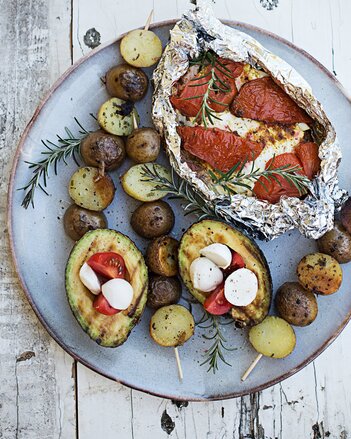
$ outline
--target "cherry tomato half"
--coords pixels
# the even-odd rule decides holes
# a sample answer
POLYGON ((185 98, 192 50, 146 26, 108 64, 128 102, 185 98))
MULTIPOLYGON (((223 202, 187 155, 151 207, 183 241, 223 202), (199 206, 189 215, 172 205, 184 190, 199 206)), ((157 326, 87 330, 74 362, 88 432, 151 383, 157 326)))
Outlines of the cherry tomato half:
POLYGON ((223 270, 223 275, 224 273, 225 278, 229 276, 232 272, 240 268, 244 268, 245 267, 245 263, 243 259, 240 254, 234 251, 232 251, 232 257, 231 264, 227 268, 223 270))
POLYGON ((100 293, 94 300, 93 305, 94 309, 100 313, 105 315, 109 315, 110 316, 120 312, 120 310, 113 308, 109 303, 102 293, 100 293))
POLYGON ((243 259, 240 254, 234 251, 232 251, 232 259, 231 263, 229 267, 231 271, 232 272, 240 268, 244 268, 245 267, 245 263, 243 259))
POLYGON ((222 315, 228 313, 233 306, 233 305, 229 303, 226 299, 224 295, 224 283, 223 283, 217 287, 206 299, 204 305, 205 310, 211 314, 216 315, 222 315))
POLYGON ((103 252, 95 254, 88 259, 87 264, 98 274, 109 279, 118 278, 125 278, 126 271, 125 264, 123 257, 118 254, 114 252, 103 252))

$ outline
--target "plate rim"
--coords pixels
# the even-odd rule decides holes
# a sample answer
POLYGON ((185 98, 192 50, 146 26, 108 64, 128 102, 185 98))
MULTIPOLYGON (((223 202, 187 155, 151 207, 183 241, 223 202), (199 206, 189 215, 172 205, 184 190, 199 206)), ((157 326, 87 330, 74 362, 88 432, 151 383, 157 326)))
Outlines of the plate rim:
MULTIPOLYGON (((351 319, 351 309, 336 331, 315 351, 293 369, 263 384, 248 390, 239 391, 221 395, 214 395, 190 398, 176 395, 169 395, 146 389, 123 380, 119 380, 105 371, 93 365, 72 351, 70 347, 54 332, 46 321, 44 315, 39 311, 33 298, 20 271, 18 259, 15 252, 12 209, 13 203, 14 180, 20 156, 29 132, 41 112, 52 95, 69 76, 81 65, 87 60, 106 48, 119 42, 128 31, 92 50, 73 64, 56 80, 43 97, 26 126, 21 136, 13 159, 8 186, 7 205, 7 218, 8 238, 12 260, 16 274, 20 282, 21 287, 29 303, 40 322, 49 334, 63 350, 79 363, 102 376, 136 390, 155 396, 173 400, 199 402, 223 400, 240 397, 261 391, 279 383, 293 375, 307 366, 323 352, 326 348, 330 346, 345 328, 347 324, 351 319)), ((220 19, 223 23, 232 27, 239 27, 266 35, 300 53, 314 64, 333 81, 335 85, 351 104, 351 96, 333 74, 322 64, 307 52, 284 38, 272 32, 250 24, 238 21, 220 19)), ((171 19, 154 23, 150 27, 150 29, 157 29, 162 27, 174 25, 179 19, 171 19)))

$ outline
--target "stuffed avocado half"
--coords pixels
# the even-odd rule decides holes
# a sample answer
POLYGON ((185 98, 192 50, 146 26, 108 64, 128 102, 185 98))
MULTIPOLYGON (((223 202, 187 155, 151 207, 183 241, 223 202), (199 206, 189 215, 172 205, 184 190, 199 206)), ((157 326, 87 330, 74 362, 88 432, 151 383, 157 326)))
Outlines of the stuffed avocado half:
POLYGON ((138 323, 146 304, 148 284, 148 273, 143 256, 132 241, 126 236, 116 231, 107 229, 99 229, 87 233, 76 243, 69 257, 66 268, 66 290, 69 303, 75 317, 85 332, 101 346, 110 347, 116 347, 125 342, 134 326, 138 323), (94 296, 83 284, 80 278, 79 273, 82 266, 90 257, 99 252, 115 252, 123 257, 128 275, 128 279, 133 289, 133 297, 130 306, 126 309, 114 315, 105 315, 96 311, 93 306, 94 296))
POLYGON ((184 234, 181 240, 179 250, 179 269, 182 280, 189 291, 200 303, 204 304, 210 293, 206 293, 195 288, 191 279, 190 272, 190 267, 193 261, 201 256, 200 250, 212 244, 217 243, 224 244, 241 256, 246 268, 250 270, 256 275, 258 287, 256 296, 252 303, 246 306, 232 306, 229 312, 235 321, 241 326, 252 326, 257 324, 263 320, 268 313, 271 301, 272 289, 272 283, 269 268, 266 260, 263 254, 254 241, 229 225, 216 220, 204 220, 192 225, 184 234))

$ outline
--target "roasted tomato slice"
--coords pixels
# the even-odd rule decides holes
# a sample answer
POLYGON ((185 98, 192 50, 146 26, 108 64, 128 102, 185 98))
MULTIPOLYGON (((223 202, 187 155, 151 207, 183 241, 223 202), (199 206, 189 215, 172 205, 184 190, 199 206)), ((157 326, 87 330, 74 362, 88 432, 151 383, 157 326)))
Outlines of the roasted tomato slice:
POLYGON ((245 267, 245 263, 243 259, 240 254, 232 250, 232 257, 231 264, 227 268, 223 270, 224 276, 227 277, 234 271, 240 268, 244 268, 245 267))
MULTIPOLYGON (((283 195, 290 197, 299 197, 300 194, 296 186, 291 183, 281 176, 275 174, 274 178, 270 177, 262 177, 255 183, 253 191, 258 199, 265 200, 273 204, 277 203, 283 195)), ((298 166, 301 170, 296 172, 304 175, 302 163, 294 153, 285 153, 280 155, 276 156, 267 163, 266 167, 277 168, 288 165, 292 167, 298 166)))
POLYGON ((100 293, 94 300, 93 305, 94 309, 100 313, 106 315, 113 315, 119 312, 120 312, 120 310, 113 308, 109 303, 102 293, 100 293))
POLYGON ((103 252, 99 253, 96 253, 88 259, 87 264, 98 274, 104 277, 109 279, 118 278, 125 278, 126 270, 125 263, 123 257, 118 254, 114 252, 103 252))
POLYGON ((298 145, 295 149, 295 153, 301 162, 303 167, 304 172, 309 179, 311 180, 316 176, 320 169, 321 160, 318 155, 318 151, 319 149, 317 144, 313 142, 305 142, 307 143, 302 143, 298 145))
POLYGON ((230 110, 235 116, 257 120, 272 123, 293 124, 303 122, 309 124, 312 120, 305 111, 301 108, 286 94, 284 90, 280 87, 269 77, 264 77, 247 82, 241 88, 237 96, 232 103, 230 110))
MULTIPOLYGON (((243 64, 220 58, 219 57, 214 66, 214 72, 217 78, 216 82, 217 86, 217 90, 210 90, 208 100, 208 104, 211 109, 216 112, 223 112, 228 108, 234 97, 238 92, 235 82, 235 78, 239 76, 243 70, 243 64)), ((197 116, 201 108, 204 96, 208 89, 208 84, 212 76, 211 72, 212 66, 208 65, 194 77, 179 85, 177 94, 171 97, 171 102, 174 108, 178 109, 184 116, 194 117, 197 116)))
POLYGON ((211 314, 216 315, 222 315, 228 313, 233 306, 226 299, 224 295, 224 283, 220 284, 205 300, 204 305, 205 310, 211 314))
POLYGON ((177 130, 182 140, 182 147, 193 155, 209 163, 212 167, 221 171, 226 172, 239 162, 246 160, 250 161, 256 159, 262 150, 262 145, 256 142, 250 141, 231 132, 215 128, 207 129, 200 126, 193 127, 185 126, 178 126, 177 130))

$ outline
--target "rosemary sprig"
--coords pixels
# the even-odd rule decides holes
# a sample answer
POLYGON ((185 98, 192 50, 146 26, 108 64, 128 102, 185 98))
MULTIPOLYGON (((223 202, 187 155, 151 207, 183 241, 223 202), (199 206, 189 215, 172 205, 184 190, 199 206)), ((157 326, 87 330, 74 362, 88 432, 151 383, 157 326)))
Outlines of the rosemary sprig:
POLYGON ((206 329, 210 329, 210 335, 203 334, 203 337, 207 340, 213 340, 212 344, 205 354, 205 360, 199 365, 208 365, 207 373, 212 370, 214 374, 218 369, 218 360, 222 361, 225 365, 231 366, 231 364, 226 360, 224 355, 224 351, 232 351, 237 349, 226 346, 227 341, 223 334, 221 330, 221 326, 231 324, 233 323, 233 320, 223 321, 226 317, 213 315, 205 311, 203 316, 197 324, 201 328, 206 329))
POLYGON ((191 81, 198 81, 203 79, 203 82, 191 85, 189 87, 198 87, 207 85, 205 93, 187 98, 184 100, 189 100, 202 98, 201 106, 194 120, 201 118, 203 124, 207 129, 209 121, 213 125, 215 121, 212 119, 222 120, 210 106, 210 102, 219 104, 225 107, 229 105, 215 99, 210 95, 211 91, 218 92, 229 93, 231 89, 218 75, 216 71, 220 72, 226 77, 230 79, 233 78, 229 69, 221 62, 219 60, 217 55, 209 50, 198 57, 190 61, 190 65, 200 65, 200 72, 210 66, 211 66, 210 72, 205 72, 202 76, 193 78, 191 81))
POLYGON ((143 181, 147 182, 151 182, 155 184, 154 191, 163 191, 171 195, 169 199, 182 199, 188 202, 184 207, 185 215, 194 214, 200 219, 215 217, 219 218, 216 212, 216 209, 204 201, 192 188, 189 183, 182 179, 177 177, 173 169, 171 171, 171 180, 168 179, 160 174, 155 165, 149 166, 145 165, 142 170, 143 172, 143 181))
POLYGON ((297 165, 292 166, 288 164, 275 168, 273 167, 274 161, 274 156, 271 162, 267 169, 261 170, 258 168, 255 169, 255 162, 253 159, 250 171, 245 173, 245 166, 248 162, 247 159, 234 165, 230 170, 225 173, 219 170, 214 172, 210 170, 209 173, 214 184, 220 185, 229 195, 235 194, 236 192, 233 188, 234 185, 243 187, 250 190, 253 188, 247 182, 255 182, 257 181, 268 191, 267 187, 264 182, 264 178, 267 182, 271 178, 281 186, 281 182, 278 177, 281 177, 287 181, 292 187, 295 186, 298 190, 300 195, 307 193, 310 182, 306 176, 297 172, 303 170, 297 165), (259 179, 263 176, 263 180, 259 179))
POLYGON ((26 210, 30 204, 34 207, 34 202, 35 190, 38 188, 42 190, 46 195, 49 195, 45 188, 47 185, 47 179, 49 176, 50 169, 53 165, 55 175, 57 175, 57 167, 59 162, 62 161, 67 165, 67 159, 72 158, 78 164, 77 157, 80 153, 80 145, 82 140, 89 133, 75 117, 74 119, 79 128, 79 135, 74 137, 73 133, 65 126, 66 137, 57 136, 57 142, 55 143, 49 140, 41 141, 46 149, 40 153, 45 156, 43 159, 37 162, 31 162, 25 161, 33 171, 33 176, 26 185, 18 189, 26 191, 26 193, 21 204, 26 210))

